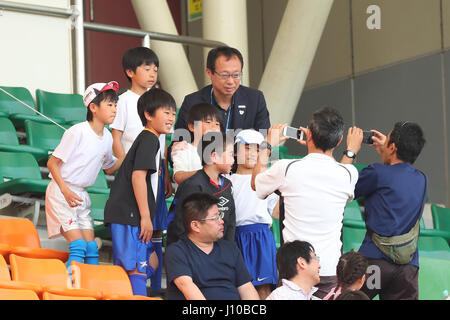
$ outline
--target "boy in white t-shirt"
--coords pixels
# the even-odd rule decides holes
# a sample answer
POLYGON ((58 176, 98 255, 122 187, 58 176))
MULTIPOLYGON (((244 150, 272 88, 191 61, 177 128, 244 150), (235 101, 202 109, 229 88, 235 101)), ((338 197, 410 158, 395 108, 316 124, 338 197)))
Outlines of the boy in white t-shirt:
POLYGON ((188 128, 191 134, 191 139, 192 143, 182 142, 175 143, 172 150, 173 170, 174 179, 176 183, 176 187, 184 181, 194 175, 197 171, 202 169, 202 162, 197 150, 197 147, 203 136, 208 131, 215 131, 220 132, 220 122, 221 116, 217 108, 210 104, 206 103, 199 103, 190 108, 187 115, 188 128))
POLYGON ((118 82, 112 81, 108 83, 96 83, 89 86, 84 93, 83 100, 87 110, 87 121, 74 125, 65 132, 59 144, 48 161, 47 166, 50 172, 51 181, 46 189, 46 212, 48 235, 50 239, 63 235, 69 243, 70 254, 67 264, 69 271, 71 260, 89 264, 98 264, 98 249, 94 237, 94 232, 90 215, 90 209, 91 201, 85 188, 94 184, 100 170, 104 169, 107 174, 112 174, 119 169, 121 163, 112 154, 112 138, 110 133, 104 126, 113 122, 116 112, 118 82))
MULTIPOLYGON (((139 98, 146 92, 156 85, 159 65, 159 60, 155 52, 148 48, 144 47, 136 47, 125 51, 122 61, 123 70, 126 76, 131 83, 130 89, 120 95, 117 107, 117 114, 113 122, 110 127, 112 131, 113 141, 113 149, 115 156, 119 159, 123 159, 128 152, 136 138, 140 134, 144 128, 138 113, 137 106, 139 98)), ((158 204, 157 214, 155 218, 154 225, 155 230, 153 234, 153 239, 159 259, 162 260, 162 230, 167 230, 167 210, 165 199, 172 195, 173 190, 169 175, 167 163, 165 155, 167 151, 165 133, 159 136, 159 143, 161 151, 162 164, 159 179, 159 184, 157 200, 158 204)), ((159 291, 161 280, 161 268, 160 266, 152 278, 152 291, 159 291)))
POLYGON ((254 285, 261 299, 265 299, 271 293, 271 287, 277 283, 276 248, 275 241, 272 233, 269 229, 272 223, 272 214, 278 219, 277 203, 279 198, 276 194, 272 194, 262 201, 251 188, 251 180, 253 168, 255 166, 258 155, 258 150, 260 143, 264 141, 264 136, 258 131, 251 129, 247 129, 239 132, 235 139, 235 149, 237 157, 237 168, 236 173, 232 174, 229 178, 232 182, 233 188, 233 195, 236 211, 236 231, 235 236, 236 242, 242 254, 248 270, 253 278, 252 284, 254 285))

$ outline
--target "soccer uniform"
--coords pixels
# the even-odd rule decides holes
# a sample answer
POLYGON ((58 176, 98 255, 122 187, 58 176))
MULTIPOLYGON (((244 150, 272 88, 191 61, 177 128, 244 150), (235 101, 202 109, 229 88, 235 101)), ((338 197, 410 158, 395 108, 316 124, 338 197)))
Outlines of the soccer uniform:
POLYGON ((174 198, 174 204, 172 204, 172 209, 175 205, 175 212, 173 220, 169 223, 167 237, 167 241, 168 245, 177 241, 184 232, 185 232, 182 219, 182 204, 184 199, 192 193, 203 192, 216 196, 221 201, 217 204, 220 211, 224 213, 224 234, 223 239, 234 242, 236 222, 235 207, 233 196, 232 184, 230 180, 222 176, 220 176, 221 183, 218 185, 210 179, 206 172, 202 169, 185 181, 179 186, 174 198))
POLYGON ((111 187, 110 196, 106 204, 104 218, 105 224, 111 225, 111 230, 113 245, 114 264, 121 265, 127 270, 135 270, 137 264, 139 272, 144 273, 148 273, 148 258, 153 249, 151 242, 146 245, 138 237, 140 233, 140 224, 141 218, 139 208, 134 193, 132 182, 132 173, 136 170, 147 170, 146 180, 147 186, 147 198, 150 211, 151 219, 153 219, 156 213, 156 199, 158 184, 158 162, 160 151, 158 138, 152 133, 144 129, 138 136, 131 147, 126 156, 111 187))
MULTIPOLYGON (((144 127, 137 111, 137 106, 140 96, 131 90, 128 90, 120 95, 117 107, 116 117, 110 127, 110 128, 122 131, 121 141, 125 153, 129 153, 128 152, 137 136, 141 133, 144 127)), ((154 230, 167 230, 167 209, 165 201, 165 188, 161 187, 159 196, 155 196, 157 200, 158 206, 157 214, 152 221, 153 222, 154 230)), ((159 138, 159 142, 161 153, 161 159, 164 159, 164 152, 166 144, 166 134, 160 134, 159 138)), ((166 173, 162 165, 159 178, 160 180, 159 184, 164 186, 165 182, 164 177, 166 173)), ((160 165, 160 161, 158 158, 157 162, 158 170, 160 165)))
POLYGON ((49 176, 52 180, 49 184, 46 191, 46 213, 48 234, 49 238, 55 238, 61 236, 60 231, 61 226, 65 232, 70 230, 81 229, 93 229, 92 220, 89 214, 91 202, 87 192, 85 188, 94 184, 100 170, 111 168, 117 160, 112 154, 112 137, 110 132, 105 127, 102 136, 98 136, 91 127, 88 121, 77 124, 68 129, 64 134, 59 144, 53 153, 53 156, 62 160, 62 164, 60 168, 60 173, 62 178, 70 189, 74 192, 83 200, 80 206, 74 207, 70 207, 53 178, 50 172, 49 176))
POLYGON ((247 267, 253 278, 252 284, 256 286, 264 284, 277 284, 276 252, 276 247, 273 235, 269 228, 272 223, 271 213, 279 198, 276 194, 272 194, 263 200, 257 197, 256 193, 251 188, 251 175, 234 174, 229 177, 233 185, 233 194, 235 203, 236 217, 236 232, 235 236, 236 242, 242 254, 247 267))

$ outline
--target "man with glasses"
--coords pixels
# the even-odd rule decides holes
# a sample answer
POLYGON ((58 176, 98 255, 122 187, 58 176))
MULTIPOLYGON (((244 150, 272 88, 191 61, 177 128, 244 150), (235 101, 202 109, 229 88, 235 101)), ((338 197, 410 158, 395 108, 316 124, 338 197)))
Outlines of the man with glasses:
POLYGON ((222 114, 222 121, 221 128, 223 132, 233 129, 253 129, 257 130, 262 129, 268 129, 270 126, 269 114, 263 94, 261 91, 241 85, 242 72, 243 68, 243 59, 241 54, 237 49, 225 46, 212 49, 208 54, 207 60, 206 73, 212 84, 205 87, 198 91, 186 96, 179 111, 178 119, 175 125, 175 130, 182 128, 188 130, 186 118, 188 110, 194 105, 198 103, 208 103, 216 106, 222 114))
POLYGON ((183 214, 183 222, 186 233, 176 242, 168 246, 165 257, 165 264, 167 276, 167 300, 174 300, 184 299, 191 300, 235 300, 244 299, 259 300, 259 295, 251 282, 252 278, 247 269, 239 250, 232 242, 222 239, 224 231, 223 221, 224 213, 219 210, 218 206, 219 200, 215 197, 206 193, 194 193, 185 198, 182 204, 183 214))

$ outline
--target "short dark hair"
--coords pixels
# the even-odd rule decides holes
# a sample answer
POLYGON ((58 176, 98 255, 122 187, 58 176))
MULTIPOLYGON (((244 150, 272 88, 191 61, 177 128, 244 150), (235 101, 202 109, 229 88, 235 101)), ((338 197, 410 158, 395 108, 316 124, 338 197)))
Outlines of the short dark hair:
POLYGON ((281 283, 281 279, 290 279, 297 275, 297 259, 301 257, 301 258, 305 259, 308 264, 311 259, 311 252, 315 252, 313 246, 309 243, 305 241, 295 240, 295 241, 284 243, 279 249, 276 255, 276 260, 277 266, 279 273, 279 284, 281 283))
POLYGON ((143 64, 148 65, 154 64, 157 67, 159 67, 159 59, 154 51, 146 47, 135 47, 137 48, 132 48, 126 51, 123 56, 122 60, 122 64, 123 70, 127 78, 131 83, 131 80, 126 73, 127 70, 131 70, 135 73, 137 68, 143 64))
POLYGON ((198 192, 190 195, 185 198, 182 203, 182 217, 185 233, 188 234, 191 230, 190 225, 192 221, 199 220, 206 218, 208 214, 208 210, 214 205, 219 203, 219 199, 212 195, 205 193, 198 192))
POLYGON ((189 109, 189 110, 187 114, 187 123, 190 124, 194 124, 195 121, 202 121, 210 119, 214 119, 220 122, 221 120, 221 114, 217 107, 214 106, 208 103, 199 103, 194 105, 189 109))
POLYGON ((363 291, 357 290, 349 290, 342 292, 337 298, 336 300, 370 300, 370 299, 363 291))
POLYGON ((391 132, 389 142, 388 140, 388 145, 394 143, 397 148, 397 157, 401 160, 408 163, 413 164, 421 152, 425 144, 425 140, 423 132, 421 128, 418 124, 410 122, 397 122, 391 132))
POLYGON ((244 64, 242 54, 236 49, 231 47, 225 46, 219 46, 221 47, 214 48, 209 51, 207 58, 207 62, 206 66, 213 74, 215 71, 215 64, 217 59, 221 56, 225 56, 228 60, 232 58, 234 56, 238 57, 241 63, 241 70, 243 70, 244 64))
POLYGON ((233 137, 222 132, 214 132, 210 131, 205 133, 197 147, 197 151, 202 161, 202 166, 210 164, 211 158, 211 154, 214 152, 221 154, 226 150, 227 145, 234 143, 233 137))
POLYGON ((93 119, 93 115, 89 107, 91 103, 93 103, 98 106, 100 106, 100 103, 105 100, 117 103, 118 99, 118 95, 114 90, 110 89, 102 92, 99 94, 92 100, 87 108, 86 120, 88 121, 92 121, 93 119))
POLYGON ((368 263, 367 259, 363 255, 358 252, 350 251, 343 254, 340 258, 337 265, 336 270, 338 285, 342 287, 342 291, 346 290, 350 286, 366 274, 368 263))
POLYGON ((162 89, 156 88, 152 88, 144 93, 138 100, 137 107, 139 116, 143 125, 146 126, 147 120, 145 117, 145 111, 151 116, 155 116, 154 115, 157 109, 166 107, 172 109, 176 110, 176 104, 174 98, 167 92, 162 89))
POLYGON ((338 111, 332 108, 327 107, 314 112, 312 116, 309 121, 308 128, 311 132, 313 142, 316 147, 324 152, 334 148, 337 146, 340 140, 343 135, 344 129, 344 122, 342 117, 338 111))

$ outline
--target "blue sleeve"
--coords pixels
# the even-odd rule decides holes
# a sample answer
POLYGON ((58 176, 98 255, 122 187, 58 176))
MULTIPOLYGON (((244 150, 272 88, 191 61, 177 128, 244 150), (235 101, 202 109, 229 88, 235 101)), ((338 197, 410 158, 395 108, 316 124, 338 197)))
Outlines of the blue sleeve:
POLYGON ((355 199, 362 196, 366 197, 368 196, 377 189, 378 181, 378 174, 376 169, 374 165, 370 165, 365 168, 359 173, 359 177, 357 183, 355 187, 355 199))
POLYGON ((168 284, 172 282, 175 279, 181 276, 188 276, 192 278, 192 271, 187 258, 186 251, 182 249, 179 242, 177 242, 168 246, 165 253, 164 260, 167 276, 167 280, 168 284))

